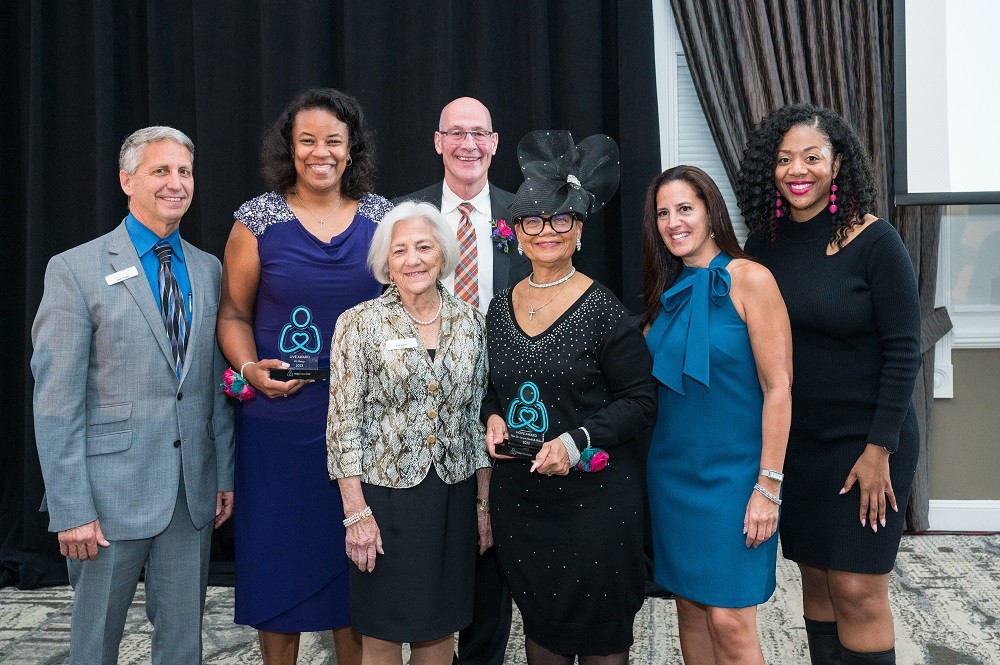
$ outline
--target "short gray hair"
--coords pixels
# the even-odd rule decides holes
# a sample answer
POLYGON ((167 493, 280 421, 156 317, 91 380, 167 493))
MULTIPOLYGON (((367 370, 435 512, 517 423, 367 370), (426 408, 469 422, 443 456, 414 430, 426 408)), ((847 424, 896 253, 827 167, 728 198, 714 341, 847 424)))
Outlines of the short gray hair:
POLYGON ((438 208, 428 203, 404 201, 383 217, 373 236, 368 254, 367 263, 376 279, 383 284, 390 284, 388 260, 393 228, 397 222, 413 219, 425 219, 430 223, 432 232, 442 254, 441 272, 437 279, 442 279, 453 272, 459 260, 459 248, 456 237, 438 208))
POLYGON ((194 148, 192 140, 184 133, 171 127, 163 126, 153 126, 138 130, 127 137, 122 145, 119 156, 119 169, 131 174, 135 174, 142 160, 142 152, 147 145, 155 142, 167 140, 173 141, 182 145, 191 153, 192 163, 194 156, 194 148))

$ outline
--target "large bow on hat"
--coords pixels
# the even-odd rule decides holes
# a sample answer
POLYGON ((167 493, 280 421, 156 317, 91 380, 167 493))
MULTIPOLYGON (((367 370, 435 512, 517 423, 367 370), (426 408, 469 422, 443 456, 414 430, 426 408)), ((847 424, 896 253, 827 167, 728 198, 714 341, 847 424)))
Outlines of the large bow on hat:
POLYGON ((525 135, 517 147, 518 158, 525 181, 519 188, 509 213, 511 218, 516 219, 529 215, 550 215, 567 212, 575 213, 584 219, 604 206, 617 189, 620 175, 618 145, 607 135, 592 135, 576 145, 570 132, 563 130, 538 130, 525 135))

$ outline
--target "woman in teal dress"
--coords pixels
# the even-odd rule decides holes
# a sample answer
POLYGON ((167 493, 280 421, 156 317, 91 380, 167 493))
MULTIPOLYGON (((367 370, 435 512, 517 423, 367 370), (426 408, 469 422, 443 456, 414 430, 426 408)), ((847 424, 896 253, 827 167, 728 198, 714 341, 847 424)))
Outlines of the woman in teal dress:
POLYGON ((653 531, 655 581, 676 594, 681 648, 686 663, 764 663, 756 628, 756 605, 766 601, 774 592, 781 474, 791 415, 791 334, 787 313, 777 285, 767 269, 747 258, 739 247, 721 193, 706 172, 692 166, 677 166, 656 177, 647 192, 643 224, 645 328, 659 386, 659 412, 648 454, 648 489, 653 531))

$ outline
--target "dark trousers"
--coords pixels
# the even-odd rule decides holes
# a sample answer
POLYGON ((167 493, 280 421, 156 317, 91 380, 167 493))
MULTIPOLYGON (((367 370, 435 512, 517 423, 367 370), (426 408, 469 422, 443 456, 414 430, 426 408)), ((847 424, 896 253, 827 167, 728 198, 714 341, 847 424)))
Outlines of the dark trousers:
POLYGON ((510 593, 504 581, 495 548, 491 548, 477 557, 473 619, 472 623, 459 633, 458 652, 458 661, 462 665, 503 665, 512 619, 512 602, 510 593))

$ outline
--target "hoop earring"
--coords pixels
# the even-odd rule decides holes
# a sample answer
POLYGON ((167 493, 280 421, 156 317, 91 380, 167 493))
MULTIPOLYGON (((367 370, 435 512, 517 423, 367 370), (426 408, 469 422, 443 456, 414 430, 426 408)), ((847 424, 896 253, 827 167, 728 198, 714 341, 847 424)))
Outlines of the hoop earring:
POLYGON ((774 191, 775 201, 775 207, 774 218, 781 218, 784 214, 784 201, 780 194, 781 193, 777 190, 774 191))
POLYGON ((349 155, 346 162, 347 167, 349 167, 351 166, 353 162, 351 157, 349 155))
POLYGON ((830 189, 831 193, 829 197, 830 204, 828 209, 831 214, 836 214, 838 210, 838 206, 836 204, 837 199, 836 192, 839 191, 834 179, 831 184, 831 188, 830 189))
POLYGON ((518 240, 517 247, 517 251, 519 255, 523 255, 524 253, 522 243, 518 240))
POLYGON ((575 243, 575 247, 578 252, 582 249, 582 245, 581 238, 582 237, 578 236, 575 243))

